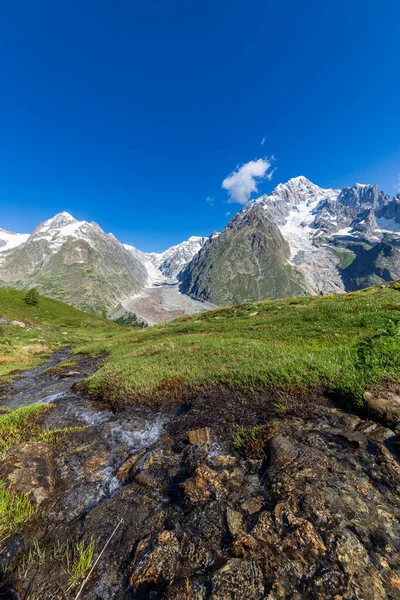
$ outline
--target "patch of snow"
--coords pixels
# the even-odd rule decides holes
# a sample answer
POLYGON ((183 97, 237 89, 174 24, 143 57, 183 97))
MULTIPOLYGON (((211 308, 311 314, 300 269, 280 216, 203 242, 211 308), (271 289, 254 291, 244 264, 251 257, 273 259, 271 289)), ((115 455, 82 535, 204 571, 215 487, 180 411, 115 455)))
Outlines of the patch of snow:
POLYGON ((0 228, 0 253, 9 251, 17 247, 26 242, 29 237, 29 234, 20 234, 11 232, 0 228))

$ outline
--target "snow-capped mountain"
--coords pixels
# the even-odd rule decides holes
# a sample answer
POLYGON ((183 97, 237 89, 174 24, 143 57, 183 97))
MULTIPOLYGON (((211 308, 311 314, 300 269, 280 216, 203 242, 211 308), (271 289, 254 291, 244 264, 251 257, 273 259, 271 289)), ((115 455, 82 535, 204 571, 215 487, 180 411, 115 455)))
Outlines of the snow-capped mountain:
POLYGON ((398 276, 396 247, 400 246, 400 195, 393 199, 373 185, 359 183, 341 190, 321 188, 304 177, 300 176, 278 185, 271 194, 262 196, 250 202, 234 217, 216 240, 210 240, 182 273, 182 290, 196 297, 218 303, 225 303, 277 296, 299 290, 296 274, 301 276, 304 293, 334 293, 378 283, 398 276), (368 253, 379 244, 379 259, 368 253), (233 259, 239 239, 242 250, 241 255, 233 259), (267 268, 265 261, 266 251, 273 259, 267 268), (363 275, 357 276, 358 265, 363 275), (393 252, 389 252, 387 246, 394 247, 393 252))
POLYGON ((30 234, 20 234, 11 232, 0 228, 0 253, 7 252, 11 250, 24 243, 28 238, 30 234))
POLYGON ((98 312, 105 310, 110 312, 124 299, 136 295, 145 288, 156 286, 175 278, 182 269, 200 249, 206 238, 193 236, 188 240, 170 248, 163 253, 144 253, 132 246, 121 244, 112 233, 106 234, 96 222, 79 221, 67 212, 61 212, 38 225, 32 234, 16 234, 0 229, 0 284, 13 286, 22 289, 37 287, 40 292, 54 298, 64 300, 81 308, 98 312))
POLYGON ((138 260, 111 234, 107 234, 95 223, 79 221, 65 211, 42 223, 13 250, 0 254, 0 278, 4 285, 11 285, 20 289, 28 289, 36 286, 40 292, 53 298, 63 300, 83 309, 97 312, 113 309, 122 299, 145 285, 147 272, 142 262, 138 260))

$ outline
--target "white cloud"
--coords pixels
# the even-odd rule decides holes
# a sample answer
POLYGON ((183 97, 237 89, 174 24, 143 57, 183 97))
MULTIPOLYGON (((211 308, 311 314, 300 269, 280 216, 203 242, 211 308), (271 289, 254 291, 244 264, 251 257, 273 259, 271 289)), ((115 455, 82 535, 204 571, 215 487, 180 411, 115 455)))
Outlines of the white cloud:
POLYGON ((229 202, 236 202, 243 205, 248 202, 252 193, 258 191, 257 184, 258 180, 266 179, 270 180, 274 171, 270 171, 271 167, 271 159, 259 159, 250 161, 240 166, 222 181, 222 187, 228 191, 229 195, 229 202))
POLYGON ((398 180, 396 185, 395 186, 396 191, 399 192, 400 192, 400 172, 398 175, 398 180))
POLYGON ((210 196, 207 196, 206 201, 210 206, 213 206, 214 204, 214 198, 210 196))
POLYGON ((264 136, 261 141, 260 144, 261 145, 263 146, 265 144, 266 138, 265 136, 264 136))
POLYGON ((226 217, 229 217, 231 214, 230 210, 229 212, 228 210, 225 214, 226 217))

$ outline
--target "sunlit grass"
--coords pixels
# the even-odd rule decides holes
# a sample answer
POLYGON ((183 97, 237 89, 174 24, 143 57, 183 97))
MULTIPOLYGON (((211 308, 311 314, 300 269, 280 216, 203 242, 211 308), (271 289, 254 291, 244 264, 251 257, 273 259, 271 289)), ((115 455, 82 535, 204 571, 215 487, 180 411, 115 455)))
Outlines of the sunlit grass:
POLYGON ((251 393, 268 389, 322 387, 359 403, 367 386, 378 380, 397 376, 400 372, 400 337, 398 333, 400 292, 396 283, 387 288, 372 288, 365 291, 326 297, 313 297, 253 303, 211 311, 141 331, 128 333, 120 344, 116 338, 103 343, 94 341, 77 348, 84 351, 98 352, 107 349, 111 352, 103 367, 84 384, 90 393, 103 398, 117 405, 125 403, 146 403, 155 404, 184 398, 205 388, 222 386, 251 393), (367 340, 372 340, 366 349, 375 360, 365 360, 360 349, 367 340), (390 332, 387 328, 388 322, 393 324, 390 332))
POLYGON ((4 482, 0 480, 0 543, 5 539, 16 529, 22 524, 33 517, 36 511, 36 510, 26 495, 14 492, 7 488, 4 482))

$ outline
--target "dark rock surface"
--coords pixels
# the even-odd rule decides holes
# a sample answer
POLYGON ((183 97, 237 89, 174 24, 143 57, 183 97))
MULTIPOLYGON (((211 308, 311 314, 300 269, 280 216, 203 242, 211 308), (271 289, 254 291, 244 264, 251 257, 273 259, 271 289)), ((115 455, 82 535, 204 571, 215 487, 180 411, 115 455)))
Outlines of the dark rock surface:
MULTIPOLYGON (((74 406, 75 421, 91 415, 89 428, 72 435, 54 450, 53 488, 36 517, 2 545, 0 555, 7 577, 2 592, 12 589, 22 598, 33 600, 75 599, 79 585, 71 586, 65 553, 79 542, 95 541, 95 558, 103 552, 83 591, 84 600, 128 599, 253 600, 333 600, 397 600, 400 596, 400 493, 400 472, 397 449, 398 429, 385 420, 389 411, 357 415, 343 410, 324 397, 293 397, 286 414, 275 414, 271 396, 262 395, 251 398, 229 392, 209 392, 187 404, 161 414, 138 407, 114 414, 78 395, 58 398, 50 419, 72 419, 68 406, 74 406), (235 426, 248 427, 257 423, 263 425, 263 447, 259 457, 248 459, 236 453, 231 440, 235 426), (186 432, 210 426, 212 442, 191 445, 186 432), (27 561, 27 554, 37 543, 45 553, 45 560, 27 561), (156 436, 149 424, 159 423, 156 436), (146 433, 139 444, 138 430, 146 433)), ((0 469, 12 469, 16 448, 1 461, 0 469)))

